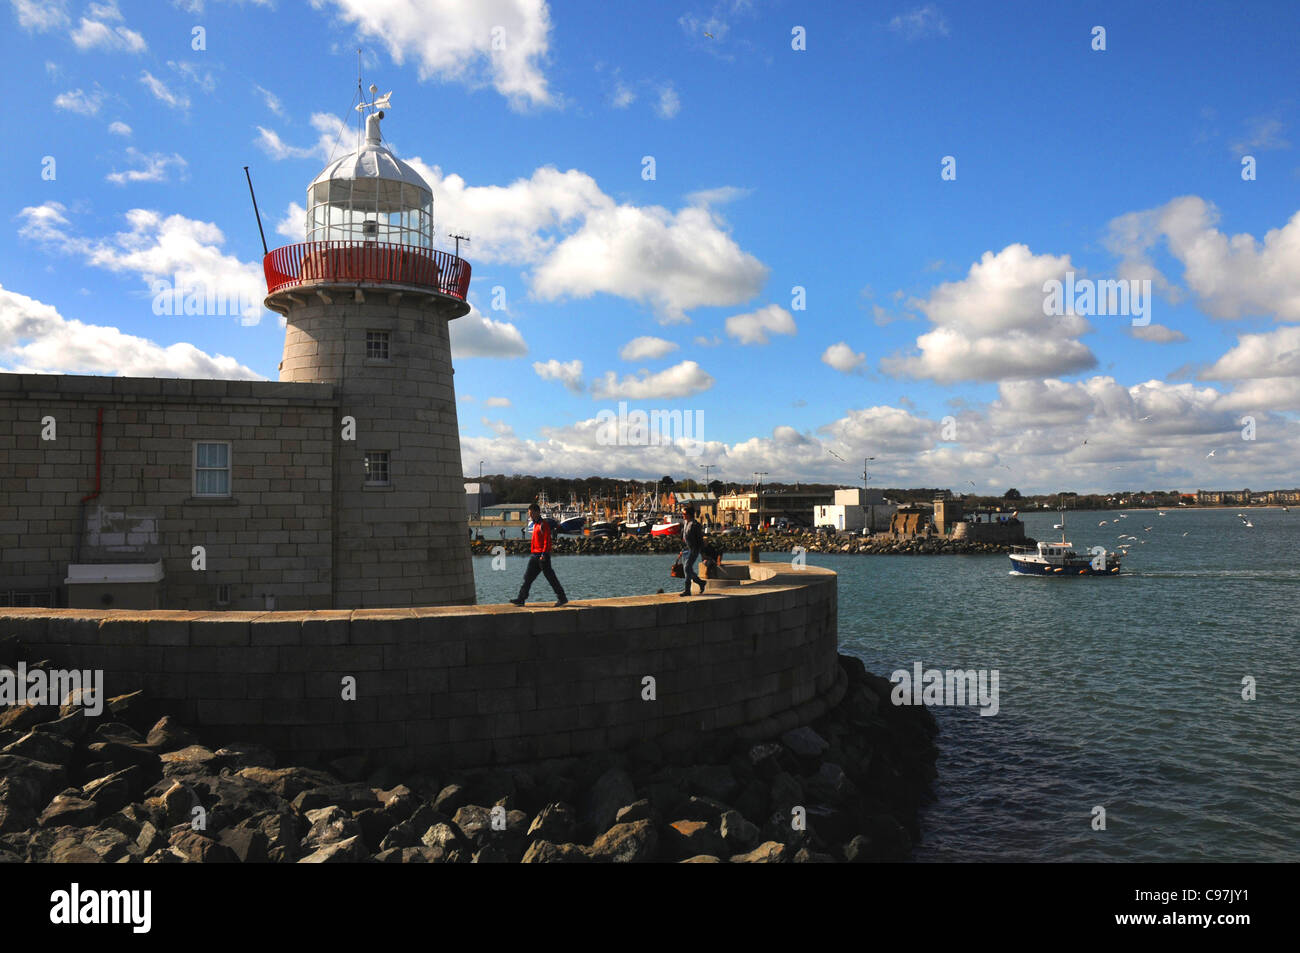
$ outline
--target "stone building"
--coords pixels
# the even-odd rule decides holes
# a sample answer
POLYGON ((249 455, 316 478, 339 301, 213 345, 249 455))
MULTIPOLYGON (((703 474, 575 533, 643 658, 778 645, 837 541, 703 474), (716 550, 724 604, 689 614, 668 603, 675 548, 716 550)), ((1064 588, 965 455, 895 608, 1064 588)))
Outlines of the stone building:
POLYGON ((272 250, 266 255, 267 306, 288 321, 279 382, 0 374, 0 605, 199 609, 313 609, 462 604, 475 601, 447 323, 468 312, 469 263, 433 247, 433 198, 426 182, 382 144, 379 111, 367 116, 365 141, 357 151, 330 163, 308 188, 306 242, 272 250))

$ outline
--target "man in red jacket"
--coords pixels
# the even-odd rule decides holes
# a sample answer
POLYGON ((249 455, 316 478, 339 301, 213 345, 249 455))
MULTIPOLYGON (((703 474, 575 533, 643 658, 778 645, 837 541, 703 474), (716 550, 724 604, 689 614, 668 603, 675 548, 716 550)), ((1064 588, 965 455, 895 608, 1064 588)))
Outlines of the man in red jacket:
POLYGON ((565 605, 568 601, 562 586, 551 567, 552 541, 552 532, 549 523, 542 518, 539 505, 535 503, 529 507, 529 516, 532 524, 531 555, 519 595, 509 602, 517 606, 524 606, 531 586, 539 574, 543 573, 557 596, 556 608, 565 605))

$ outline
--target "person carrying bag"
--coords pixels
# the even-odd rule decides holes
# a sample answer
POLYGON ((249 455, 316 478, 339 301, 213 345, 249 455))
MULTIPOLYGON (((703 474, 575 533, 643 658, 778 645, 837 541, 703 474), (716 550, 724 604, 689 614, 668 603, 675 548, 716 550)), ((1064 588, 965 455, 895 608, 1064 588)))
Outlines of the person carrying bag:
POLYGON ((685 548, 682 553, 682 562, 685 581, 685 589, 681 594, 682 598, 691 595, 691 585, 692 581, 698 584, 700 593, 704 593, 705 583, 695 572, 695 564, 700 557, 703 544, 703 534, 701 526, 695 518, 695 509, 691 506, 686 506, 683 511, 684 520, 682 530, 682 538, 685 548))

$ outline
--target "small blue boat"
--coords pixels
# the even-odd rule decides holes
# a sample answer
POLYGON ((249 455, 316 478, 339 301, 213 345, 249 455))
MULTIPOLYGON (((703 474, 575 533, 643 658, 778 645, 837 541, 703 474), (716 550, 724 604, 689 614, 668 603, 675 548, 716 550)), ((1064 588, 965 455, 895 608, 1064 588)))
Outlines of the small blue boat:
POLYGON ((1064 513, 1062 509, 1062 522, 1053 526, 1062 530, 1061 540, 1057 542, 1038 542, 1035 549, 1016 547, 1009 554, 1014 572, 1021 575, 1056 576, 1109 576, 1119 574, 1122 556, 1100 546, 1092 548, 1087 554, 1076 553, 1071 542, 1066 541, 1064 513))

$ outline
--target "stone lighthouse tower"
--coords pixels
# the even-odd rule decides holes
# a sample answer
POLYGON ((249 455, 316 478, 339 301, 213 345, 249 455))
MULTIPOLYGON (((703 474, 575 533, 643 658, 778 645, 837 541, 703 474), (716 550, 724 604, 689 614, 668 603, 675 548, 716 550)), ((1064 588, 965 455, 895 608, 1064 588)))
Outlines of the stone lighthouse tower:
POLYGON ((471 604, 475 601, 449 339, 449 321, 468 313, 469 263, 433 246, 433 196, 423 178, 382 144, 382 110, 367 116, 365 140, 357 151, 331 162, 308 187, 305 243, 276 248, 266 256, 267 308, 284 315, 288 322, 279 379, 286 382, 331 382, 340 405, 333 459, 333 604, 335 608, 471 604))

